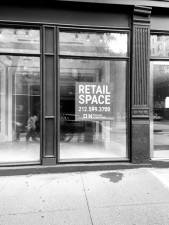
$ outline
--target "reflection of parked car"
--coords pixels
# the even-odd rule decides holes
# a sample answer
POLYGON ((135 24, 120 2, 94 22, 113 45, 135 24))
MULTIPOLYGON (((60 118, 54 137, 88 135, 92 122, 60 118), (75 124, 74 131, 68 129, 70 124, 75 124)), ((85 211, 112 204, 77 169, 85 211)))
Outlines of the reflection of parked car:
POLYGON ((155 121, 159 121, 163 119, 163 117, 158 115, 156 112, 153 116, 153 120, 155 121))

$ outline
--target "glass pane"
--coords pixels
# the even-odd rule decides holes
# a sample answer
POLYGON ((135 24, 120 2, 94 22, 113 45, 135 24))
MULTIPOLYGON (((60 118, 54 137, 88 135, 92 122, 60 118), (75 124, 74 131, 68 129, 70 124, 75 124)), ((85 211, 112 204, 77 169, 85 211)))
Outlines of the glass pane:
POLYGON ((168 136, 169 132, 169 62, 151 62, 151 70, 153 78, 153 112, 152 116, 153 122, 152 126, 153 128, 153 157, 158 158, 169 158, 169 140, 168 136))
POLYGON ((8 28, 10 29, 5 28, 1 28, 0 31, 0 52, 7 53, 30 53, 34 54, 36 53, 40 53, 40 34, 39 30, 23 29, 14 29, 8 28))
POLYGON ((169 57, 169 35, 162 35, 156 34, 158 35, 151 35, 151 56, 162 57, 169 57))
POLYGON ((77 33, 69 32, 60 32, 60 54, 67 55, 73 55, 80 56, 78 55, 89 56, 100 56, 104 57, 113 56, 127 56, 127 34, 125 33, 103 33, 75 32, 77 33))
POLYGON ((38 57, 31 57, 9 56, 0 56, 0 163, 24 162, 39 161, 40 159, 40 61, 38 57))
POLYGON ((125 81, 126 71, 126 62, 117 61, 89 60, 60 59, 60 64, 60 143, 60 156, 61 160, 72 159, 70 160, 89 159, 95 159, 126 158, 126 111, 125 107, 126 103, 125 101, 126 97, 125 93, 126 85, 125 81))

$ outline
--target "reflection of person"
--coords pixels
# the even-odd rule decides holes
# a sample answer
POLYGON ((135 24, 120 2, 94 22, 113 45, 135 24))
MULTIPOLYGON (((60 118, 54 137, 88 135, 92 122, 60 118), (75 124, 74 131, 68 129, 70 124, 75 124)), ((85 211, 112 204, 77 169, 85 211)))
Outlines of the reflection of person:
POLYGON ((22 123, 16 121, 15 123, 16 125, 16 141, 19 141, 20 139, 20 135, 22 124, 22 123))
POLYGON ((27 122, 27 128, 26 126, 27 130, 26 137, 26 141, 29 141, 30 136, 32 139, 32 140, 36 140, 36 122, 38 121, 38 117, 36 115, 32 115, 32 117, 31 115, 27 122))

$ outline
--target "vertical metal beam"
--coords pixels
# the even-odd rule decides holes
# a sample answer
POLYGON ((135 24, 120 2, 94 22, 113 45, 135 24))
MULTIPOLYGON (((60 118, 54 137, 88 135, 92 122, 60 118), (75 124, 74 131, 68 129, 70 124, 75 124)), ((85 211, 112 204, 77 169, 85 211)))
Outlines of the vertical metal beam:
POLYGON ((56 123, 55 121, 56 129, 56 139, 55 137, 56 143, 56 162, 58 162, 60 157, 60 94, 59 77, 60 72, 59 69, 59 38, 59 29, 60 28, 56 27, 55 38, 56 45, 55 46, 56 56, 55 54, 56 72, 55 80, 56 88, 55 94, 56 96, 56 103, 55 107, 56 115, 56 123))
POLYGON ((132 47, 132 116, 132 143, 131 158, 132 162, 136 163, 140 163, 147 162, 150 157, 149 122, 149 92, 150 94, 149 87, 149 63, 150 41, 150 23, 151 7, 135 6, 133 12, 133 22, 132 27, 133 33, 132 31, 133 36, 132 47))
POLYGON ((43 26, 43 113, 43 135, 43 152, 42 163, 46 165, 52 165, 56 164, 56 109, 55 105, 56 101, 56 46, 55 39, 56 33, 55 26, 43 26))

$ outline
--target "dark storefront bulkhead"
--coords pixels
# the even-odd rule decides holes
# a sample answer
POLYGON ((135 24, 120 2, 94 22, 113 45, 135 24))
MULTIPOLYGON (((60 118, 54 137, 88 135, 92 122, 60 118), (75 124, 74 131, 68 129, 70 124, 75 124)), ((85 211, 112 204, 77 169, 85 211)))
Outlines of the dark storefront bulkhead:
POLYGON ((137 0, 133 6, 129 1, 124 2, 106 1, 101 3, 86 1, 53 1, 23 4, 19 1, 12 4, 2 4, 0 10, 0 165, 2 169, 13 166, 32 167, 36 165, 42 168, 49 166, 65 168, 71 165, 79 166, 83 164, 88 165, 96 164, 100 166, 112 165, 116 162, 141 163, 148 163, 153 160, 169 159, 169 142, 168 137, 169 123, 169 29, 167 16, 169 4, 164 2, 160 6, 160 1, 145 1, 145 6, 140 6, 137 0))

